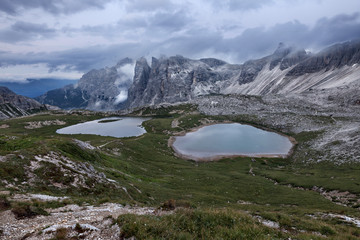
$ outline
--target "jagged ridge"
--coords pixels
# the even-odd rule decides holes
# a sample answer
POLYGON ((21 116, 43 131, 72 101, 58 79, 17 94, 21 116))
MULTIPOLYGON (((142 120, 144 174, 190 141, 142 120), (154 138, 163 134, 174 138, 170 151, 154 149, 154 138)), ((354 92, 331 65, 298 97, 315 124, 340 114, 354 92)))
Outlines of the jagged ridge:
POLYGON ((45 110, 47 109, 45 105, 41 104, 35 100, 30 98, 19 95, 16 94, 6 87, 0 87, 0 119, 4 119, 8 118, 28 115, 32 113, 38 111, 45 110))
POLYGON ((185 102, 203 95, 216 94, 243 94, 256 95, 302 93, 307 91, 334 88, 360 84, 359 72, 360 52, 360 41, 351 41, 329 47, 317 54, 308 53, 304 50, 281 43, 273 54, 260 59, 247 61, 243 64, 230 64, 218 59, 208 58, 193 60, 181 56, 153 58, 150 66, 145 58, 138 59, 133 70, 134 74, 133 80, 128 78, 119 85, 117 81, 123 73, 119 69, 125 65, 133 62, 129 59, 125 59, 114 67, 91 71, 83 76, 78 85, 74 85, 51 91, 37 99, 41 102, 67 108, 86 108, 96 110, 109 110, 138 107, 166 103, 185 102), (128 90, 128 101, 123 102, 127 95, 128 90))

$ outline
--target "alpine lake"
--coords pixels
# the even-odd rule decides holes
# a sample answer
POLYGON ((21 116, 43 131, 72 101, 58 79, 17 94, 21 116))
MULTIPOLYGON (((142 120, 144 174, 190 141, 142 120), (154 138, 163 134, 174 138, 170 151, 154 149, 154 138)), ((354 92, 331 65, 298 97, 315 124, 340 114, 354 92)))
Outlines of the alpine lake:
MULTIPOLYGON (((170 137, 169 143, 176 153, 180 157, 197 161, 208 161, 235 156, 260 157, 285 157, 290 153, 293 146, 293 142, 291 138, 272 132, 261 129, 248 125, 236 123, 220 123, 198 128, 181 136, 176 136, 170 137)), ((151 118, 129 117, 111 117, 82 123, 70 126, 57 130, 58 134, 91 134, 103 136, 110 136, 118 138, 129 137, 134 137, 143 135, 147 131, 142 127, 142 123, 151 118)))

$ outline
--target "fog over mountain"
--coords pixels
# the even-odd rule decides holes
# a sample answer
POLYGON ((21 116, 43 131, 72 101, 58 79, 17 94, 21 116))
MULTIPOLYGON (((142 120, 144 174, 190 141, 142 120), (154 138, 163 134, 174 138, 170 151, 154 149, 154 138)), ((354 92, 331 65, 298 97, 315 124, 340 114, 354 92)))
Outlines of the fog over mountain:
POLYGON ((182 102, 188 102, 204 95, 219 94, 241 94, 261 96, 271 94, 301 94, 311 91, 322 91, 326 89, 340 90, 358 88, 360 83, 360 41, 358 40, 333 45, 316 54, 310 53, 300 48, 280 43, 275 51, 270 55, 247 61, 243 64, 230 64, 222 60, 214 58, 204 58, 197 60, 184 57, 180 55, 170 57, 152 58, 149 62, 145 57, 138 59, 135 63, 132 59, 126 58, 118 62, 115 66, 90 71, 82 76, 78 84, 68 86, 50 91, 35 99, 42 103, 53 105, 63 108, 82 108, 105 111, 182 102))
POLYGON ((66 85, 75 84, 78 80, 56 79, 51 79, 46 78, 48 79, 26 79, 26 81, 22 82, 0 82, 1 87, 2 86, 7 87, 13 91, 17 94, 32 98, 37 97, 41 95, 50 90, 63 87, 66 85))
POLYGON ((335 0, 323 1, 287 1, 283 0, 261 1, 239 0, 209 1, 151 0, 147 1, 129 0, 86 0, 79 2, 64 0, 55 1, 41 0, 34 1, 20 0, 5 0, 0 2, 0 82, 9 81, 23 82, 28 78, 43 78, 78 79, 88 71, 114 65, 121 59, 129 57, 137 59, 143 56, 159 58, 163 55, 172 56, 179 54, 194 59, 207 58, 211 57, 225 60, 230 63, 242 63, 248 60, 270 55, 280 42, 298 46, 315 53, 320 50, 335 43, 360 38, 360 3, 356 0, 345 0, 340 2, 335 0))

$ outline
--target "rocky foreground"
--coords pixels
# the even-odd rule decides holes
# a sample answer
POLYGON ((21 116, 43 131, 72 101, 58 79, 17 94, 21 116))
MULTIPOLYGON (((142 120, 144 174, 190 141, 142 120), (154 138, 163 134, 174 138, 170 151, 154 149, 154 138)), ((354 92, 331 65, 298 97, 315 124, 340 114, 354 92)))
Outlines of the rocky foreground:
MULTIPOLYGON (((120 215, 125 214, 148 215, 161 215, 171 213, 148 207, 132 207, 114 203, 107 203, 99 206, 94 206, 86 205, 82 206, 76 205, 69 205, 54 209, 47 209, 47 215, 43 215, 32 218, 19 217, 9 210, 0 213, 0 231, 2 231, 2 239, 14 240, 23 239, 33 240, 58 239, 68 239, 72 238, 77 239, 120 239, 120 229, 118 225, 114 224, 114 220, 120 215)), ((20 201, 29 201, 33 200, 42 201, 61 201, 67 198, 54 197, 46 195, 35 194, 23 195, 18 194, 12 197, 13 200, 20 201)))

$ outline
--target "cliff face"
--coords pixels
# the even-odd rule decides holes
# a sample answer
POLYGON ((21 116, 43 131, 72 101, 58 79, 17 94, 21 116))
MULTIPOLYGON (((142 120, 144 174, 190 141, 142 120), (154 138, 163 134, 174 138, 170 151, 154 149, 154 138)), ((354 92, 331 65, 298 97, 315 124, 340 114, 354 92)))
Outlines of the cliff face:
POLYGON ((340 68, 346 66, 351 66, 360 63, 360 41, 355 42, 348 42, 341 44, 337 44, 330 47, 311 57, 300 63, 290 71, 287 75, 290 76, 300 76, 309 73, 313 73, 318 72, 324 69, 327 71, 329 71, 335 68, 340 68))
POLYGON ((4 119, 14 117, 29 115, 30 113, 42 110, 46 110, 46 106, 41 104, 35 100, 30 98, 19 95, 16 94, 7 88, 5 87, 0 87, 0 119, 4 119))
POLYGON ((135 71, 134 84, 129 91, 129 107, 135 107, 165 103, 184 102, 202 95, 217 94, 246 94, 255 95, 278 94, 300 93, 308 91, 342 87, 358 83, 360 79, 360 41, 354 41, 335 45, 324 50, 317 54, 306 53, 304 49, 298 49, 281 43, 273 54, 260 59, 248 61, 240 65, 229 64, 217 59, 208 59, 192 60, 180 56, 158 59, 153 58, 150 69, 145 59, 137 62, 137 66, 142 69, 146 68, 150 74, 138 74, 142 72, 135 71), (138 82, 146 83, 138 87, 138 82))
POLYGON ((112 67, 97 70, 93 70, 83 75, 77 84, 69 85, 63 88, 52 90, 37 98, 36 99, 42 103, 54 105, 65 109, 74 108, 84 108, 94 110, 112 110, 122 108, 127 98, 129 88, 132 82, 133 74, 133 59, 125 58, 112 67))
POLYGON ((240 73, 239 66, 232 66, 219 60, 213 59, 191 60, 178 55, 174 57, 158 59, 152 58, 151 68, 145 59, 137 60, 133 84, 129 91, 129 97, 128 102, 130 107, 143 106, 141 105, 156 104, 166 102, 170 103, 187 101, 198 95, 202 95, 201 89, 199 93, 197 86, 212 86, 203 93, 217 93, 219 89, 214 84, 229 77, 234 77, 240 73))
POLYGON ((278 47, 273 54, 260 59, 248 61, 242 64, 230 64, 218 59, 208 58, 193 60, 181 56, 165 57, 158 59, 152 58, 150 65, 145 58, 139 59, 134 65, 131 59, 124 59, 114 67, 91 71, 83 76, 77 85, 68 86, 62 89, 51 91, 39 98, 40 102, 58 106, 64 108, 84 108, 96 110, 111 110, 131 107, 129 108, 166 103, 185 102, 203 95, 216 94, 243 94, 256 95, 302 93, 307 91, 343 87, 360 82, 360 41, 353 41, 331 46, 317 54, 306 53, 305 50, 280 43, 278 47))

